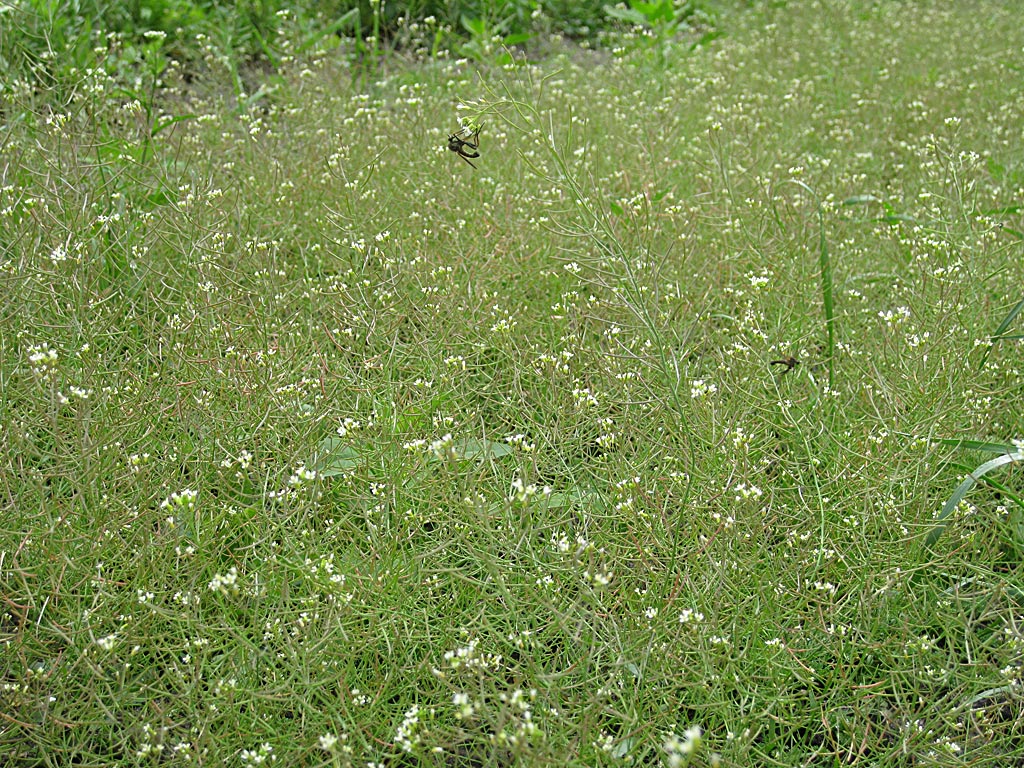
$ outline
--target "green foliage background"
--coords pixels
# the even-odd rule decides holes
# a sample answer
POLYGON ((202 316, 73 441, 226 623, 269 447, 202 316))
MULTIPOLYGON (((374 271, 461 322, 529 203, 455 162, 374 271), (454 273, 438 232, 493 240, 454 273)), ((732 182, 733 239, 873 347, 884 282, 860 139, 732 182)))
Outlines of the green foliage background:
POLYGON ((279 11, 278 6, 4 4, 1 8, 0 154, 0 761, 17 768, 63 765, 527 766, 662 765, 1014 765, 1024 759, 1020 685, 1024 679, 1021 306, 1024 180, 1022 30, 1010 6, 982 0, 970 3, 828 2, 735 6, 651 3, 598 10, 567 42, 572 4, 449 6, 399 24, 390 6, 279 11), (476 170, 446 150, 446 136, 467 123, 483 126, 476 170))

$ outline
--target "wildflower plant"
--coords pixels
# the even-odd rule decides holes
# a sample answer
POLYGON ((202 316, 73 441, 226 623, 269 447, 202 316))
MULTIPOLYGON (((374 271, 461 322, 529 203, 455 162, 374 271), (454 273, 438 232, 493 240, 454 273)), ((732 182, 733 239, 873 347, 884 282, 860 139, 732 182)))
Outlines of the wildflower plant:
POLYGON ((20 74, 0 89, 0 332, 0 652, 0 753, 13 765, 57 764, 376 765, 514 765, 1013 764, 1021 761, 1021 530, 1020 199, 1021 27, 1005 2, 922 6, 912 20, 898 3, 760 4, 711 17, 665 3, 629 7, 662 15, 603 30, 612 48, 494 39, 557 24, 539 5, 514 22, 473 23, 472 61, 441 53, 454 28, 443 18, 395 30, 409 48, 389 51, 390 5, 376 2, 359 46, 347 39, 357 20, 339 18, 328 36, 288 12, 261 38, 275 74, 244 66, 220 36, 101 38, 38 65, 61 76, 51 90, 20 74), (476 169, 452 159, 444 139, 460 126, 483 126, 476 169))

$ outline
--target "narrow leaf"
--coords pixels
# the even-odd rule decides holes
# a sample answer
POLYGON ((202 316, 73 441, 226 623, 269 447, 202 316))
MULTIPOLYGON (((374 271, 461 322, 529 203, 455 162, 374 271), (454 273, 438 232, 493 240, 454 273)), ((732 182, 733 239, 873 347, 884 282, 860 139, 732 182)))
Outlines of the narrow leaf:
POLYGON ((1024 461, 1024 451, 1011 454, 1000 456, 981 465, 971 473, 958 487, 954 493, 944 505, 937 519, 937 525, 932 528, 926 539, 926 546, 932 546, 941 536, 947 525, 946 521, 971 489, 989 472, 1010 463, 1016 463, 1024 461))
POLYGON ((848 206, 872 203, 882 203, 883 201, 879 198, 870 194, 864 194, 851 197, 844 200, 840 203, 844 206, 848 206))
POLYGON ((184 114, 180 115, 167 117, 157 120, 152 132, 154 136, 156 135, 165 129, 179 122, 196 118, 198 116, 194 114, 184 114))
POLYGON ((941 438, 931 440, 931 442, 951 447, 998 454, 1013 454, 1017 449, 1013 444, 979 441, 964 439, 951 439, 941 438))
MULTIPOLYGON (((1024 308, 1024 299, 1021 299, 1010 311, 999 324, 989 339, 992 344, 1007 338, 1015 338, 1003 336, 1009 327, 1024 308)), ((983 368, 991 349, 991 344, 984 352, 978 366, 978 371, 983 368)))

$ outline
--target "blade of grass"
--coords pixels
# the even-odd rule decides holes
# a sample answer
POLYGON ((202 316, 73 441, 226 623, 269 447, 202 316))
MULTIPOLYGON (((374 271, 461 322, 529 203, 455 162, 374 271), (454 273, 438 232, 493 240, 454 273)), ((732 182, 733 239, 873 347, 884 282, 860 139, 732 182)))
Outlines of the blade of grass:
POLYGON ((978 370, 982 370, 992 347, 998 341, 1015 338, 1012 336, 1003 335, 1022 310, 1024 310, 1024 298, 1010 310, 990 337, 989 344, 985 350, 979 363, 978 370))
POLYGON ((819 227, 819 261, 820 285, 823 301, 827 339, 826 359, 828 367, 828 382, 830 390, 834 389, 835 331, 834 294, 832 269, 825 229, 824 212, 818 195, 805 183, 797 179, 790 179, 791 183, 796 184, 808 192, 818 201, 817 208, 819 227))
MULTIPOLYGON (((955 439, 939 438, 930 440, 930 442, 952 447, 997 454, 1012 454, 1017 450, 1015 446, 1011 444, 980 441, 965 439, 955 439)), ((913 438, 915 436, 905 433, 899 433, 913 438)))
POLYGON ((355 36, 359 37, 359 8, 353 8, 322 29, 318 29, 309 34, 296 50, 300 53, 306 52, 314 47, 327 37, 335 35, 345 27, 352 27, 355 36))
POLYGON ((1024 462, 1024 452, 1017 452, 1012 454, 1003 455, 982 464, 969 474, 944 505, 936 521, 936 525, 930 531, 926 539, 926 546, 930 547, 940 538, 947 525, 946 521, 971 489, 989 472, 1010 463, 1024 462))

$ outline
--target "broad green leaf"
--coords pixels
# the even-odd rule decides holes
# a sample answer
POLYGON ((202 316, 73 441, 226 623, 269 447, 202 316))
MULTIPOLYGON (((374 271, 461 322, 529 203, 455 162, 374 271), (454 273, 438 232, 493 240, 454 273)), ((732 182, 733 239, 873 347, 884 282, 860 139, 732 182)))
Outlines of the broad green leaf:
POLYGON ((520 45, 532 39, 533 35, 529 33, 516 33, 505 36, 502 41, 505 46, 515 46, 520 45))
POLYGON ((513 453, 513 448, 506 443, 471 437, 456 441, 453 449, 458 459, 483 461, 489 459, 499 458, 513 453))
POLYGON ((642 13, 633 9, 618 8, 613 6, 605 5, 604 10, 607 15, 618 20, 628 22, 637 25, 642 25, 646 23, 647 19, 642 13))
POLYGON ((356 470, 365 460, 361 453, 349 445, 339 437, 333 436, 328 436, 321 442, 320 447, 310 467, 321 477, 331 477, 350 473, 356 470))
POLYGON ((482 19, 470 17, 463 13, 460 17, 460 22, 464 29, 473 36, 478 38, 487 35, 486 22, 482 19))
MULTIPOLYGON (((513 453, 513 448, 506 443, 489 440, 485 438, 468 437, 457 440, 452 446, 452 452, 456 460, 469 460, 481 462, 490 459, 497 459, 513 453)), ((434 463, 443 460, 432 455, 427 459, 428 463, 434 463)))
POLYGON ((634 739, 630 738, 626 738, 619 742, 613 749, 611 753, 614 758, 619 759, 625 758, 629 753, 634 743, 634 739))

